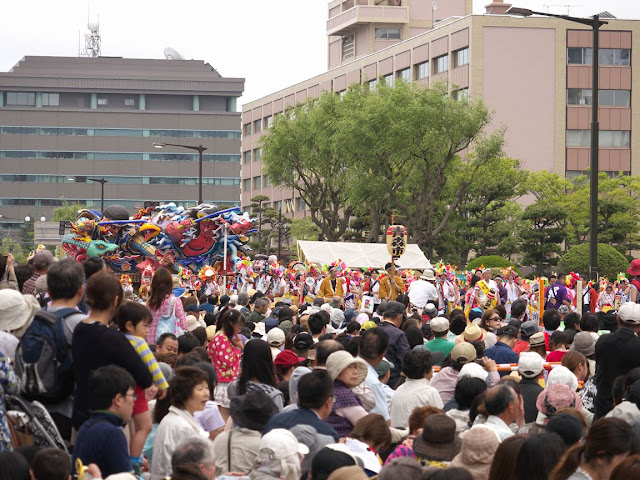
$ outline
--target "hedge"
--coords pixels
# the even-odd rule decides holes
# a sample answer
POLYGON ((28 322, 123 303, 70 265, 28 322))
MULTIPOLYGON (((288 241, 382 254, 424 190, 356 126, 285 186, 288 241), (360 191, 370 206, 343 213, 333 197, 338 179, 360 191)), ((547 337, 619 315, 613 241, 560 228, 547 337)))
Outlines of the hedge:
MULTIPOLYGON (((478 268, 482 265, 486 268, 500 268, 504 269, 508 267, 512 267, 515 272, 521 277, 521 273, 514 263, 503 257, 496 255, 488 255, 486 256, 481 256, 474 259, 467 265, 466 270, 472 271, 478 268)), ((492 272, 492 276, 493 275, 498 272, 492 272)))
MULTIPOLYGON (((603 244, 599 243, 597 248, 598 268, 599 275, 605 277, 610 280, 615 280, 619 272, 625 272, 629 267, 629 262, 625 256, 613 247, 607 244, 603 244)), ((562 256, 557 265, 558 271, 565 274, 572 272, 583 274, 589 276, 589 265, 590 247, 589 243, 584 243, 571 248, 562 256)))

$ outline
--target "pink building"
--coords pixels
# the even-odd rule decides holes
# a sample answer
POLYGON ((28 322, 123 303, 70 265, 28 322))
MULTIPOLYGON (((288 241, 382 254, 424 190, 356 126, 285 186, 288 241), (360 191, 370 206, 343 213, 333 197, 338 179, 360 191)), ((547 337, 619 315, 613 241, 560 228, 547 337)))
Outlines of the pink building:
MULTIPOLYGON (((415 0, 335 0, 330 3, 327 30, 329 45, 329 71, 243 106, 241 206, 248 208, 252 197, 261 194, 269 197, 273 207, 290 216, 303 217, 307 206, 291 192, 272 187, 262 172, 260 138, 268 129, 274 117, 293 105, 326 92, 338 93, 359 82, 375 82, 382 76, 387 83, 399 79, 429 84, 446 81, 453 97, 481 98, 494 112, 492 127, 506 126, 506 154, 521 161, 524 169, 553 171, 572 178, 589 167, 591 97, 592 29, 559 19, 536 17, 521 18, 504 15, 509 6, 498 1, 488 5, 486 15, 471 15, 471 1, 437 2, 444 6, 432 11, 431 2, 415 0)), ((640 21, 609 18, 600 33, 600 108, 600 171, 636 174, 640 171, 640 158, 630 155, 640 147, 640 125, 640 116, 632 116, 633 101, 638 111, 638 99, 630 93, 640 77, 632 72, 639 67, 631 61, 632 50, 640 51, 640 21)))

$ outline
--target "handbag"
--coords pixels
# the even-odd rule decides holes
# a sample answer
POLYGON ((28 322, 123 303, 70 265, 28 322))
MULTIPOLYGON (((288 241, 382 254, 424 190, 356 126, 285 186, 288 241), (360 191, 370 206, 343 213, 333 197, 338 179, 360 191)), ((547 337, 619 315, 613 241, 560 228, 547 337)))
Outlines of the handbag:
POLYGON ((165 333, 170 333, 178 337, 184 334, 184 331, 180 325, 178 317, 175 314, 175 304, 176 298, 172 296, 169 303, 166 314, 161 316, 158 321, 156 332, 156 342, 159 337, 165 333))
POLYGON ((7 421, 9 427, 11 443, 15 449, 25 446, 32 446, 34 443, 34 437, 30 432, 25 418, 21 415, 6 415, 7 421))

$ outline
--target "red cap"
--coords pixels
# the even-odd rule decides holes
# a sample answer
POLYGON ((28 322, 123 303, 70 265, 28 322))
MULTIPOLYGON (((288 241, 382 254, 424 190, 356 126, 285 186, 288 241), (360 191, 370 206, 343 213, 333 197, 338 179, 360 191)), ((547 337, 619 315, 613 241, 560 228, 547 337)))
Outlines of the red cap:
POLYGON ((302 357, 298 357, 293 351, 289 350, 284 350, 279 353, 276 357, 274 361, 274 365, 278 365, 286 367, 291 367, 296 365, 301 362, 305 361, 306 359, 302 357))

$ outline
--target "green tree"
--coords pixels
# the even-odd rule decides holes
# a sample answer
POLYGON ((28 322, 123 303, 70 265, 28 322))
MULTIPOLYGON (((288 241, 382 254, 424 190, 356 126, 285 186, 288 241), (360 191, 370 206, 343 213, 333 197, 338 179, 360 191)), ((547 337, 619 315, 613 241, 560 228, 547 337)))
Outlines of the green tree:
POLYGON ((294 241, 303 240, 318 240, 320 232, 319 228, 308 218, 296 219, 292 219, 291 224, 290 230, 291 236, 294 241))
MULTIPOLYGON (((528 171, 522 171, 519 160, 508 158, 493 158, 479 168, 478 173, 474 180, 464 191, 455 213, 450 217, 450 222, 434 243, 439 256, 443 256, 440 252, 454 247, 459 256, 454 262, 459 265, 466 265, 470 250, 475 251, 477 255, 487 255, 495 252, 508 257, 519 251, 519 238, 518 233, 521 227, 522 206, 517 202, 518 198, 528 192, 528 171)), ((445 192, 445 199, 461 189, 460 185, 466 177, 466 169, 454 164, 452 171, 456 179, 451 182, 451 192, 445 192)))
MULTIPOLYGON (((629 262, 626 257, 613 247, 599 242, 597 248, 598 270, 600 275, 612 280, 617 278, 618 273, 626 271, 629 266, 629 262)), ((587 242, 573 247, 566 252, 558 262, 558 268, 560 272, 567 273, 572 271, 583 273, 588 273, 590 257, 589 259, 590 246, 587 242)))
POLYGON ((543 275, 554 265, 558 262, 558 254, 562 251, 561 244, 566 236, 564 225, 566 218, 566 211, 559 205, 546 199, 540 199, 525 208, 522 218, 526 224, 521 233, 522 239, 523 258, 522 263, 526 265, 536 265, 538 275, 543 275))
POLYGON ((7 255, 8 253, 12 253, 17 263, 21 264, 26 262, 28 254, 32 247, 33 243, 29 244, 29 248, 26 253, 25 250, 19 242, 12 238, 4 238, 1 246, 0 251, 3 255, 7 255))
POLYGON ((467 265, 466 270, 472 271, 483 266, 486 268, 490 268, 505 269, 509 267, 513 268, 520 276, 520 273, 517 267, 514 263, 507 259, 501 256, 495 255, 489 255, 487 256, 480 256, 475 258, 467 265))
POLYGON ((23 246, 26 249, 34 245, 34 228, 35 222, 33 218, 30 218, 30 220, 25 222, 21 228, 19 234, 20 241, 23 246))
POLYGON ((337 241, 347 228, 349 218, 353 212, 353 207, 347 203, 347 163, 340 147, 336 141, 340 126, 340 119, 346 114, 341 98, 333 94, 326 94, 297 106, 277 117, 272 127, 262 138, 264 171, 274 185, 296 191, 309 208, 311 221, 319 227, 322 240, 337 241))
POLYGON ((67 202, 63 202, 63 205, 54 209, 53 214, 52 221, 76 221, 77 211, 84 209, 89 208, 87 205, 79 203, 68 204, 67 202))

